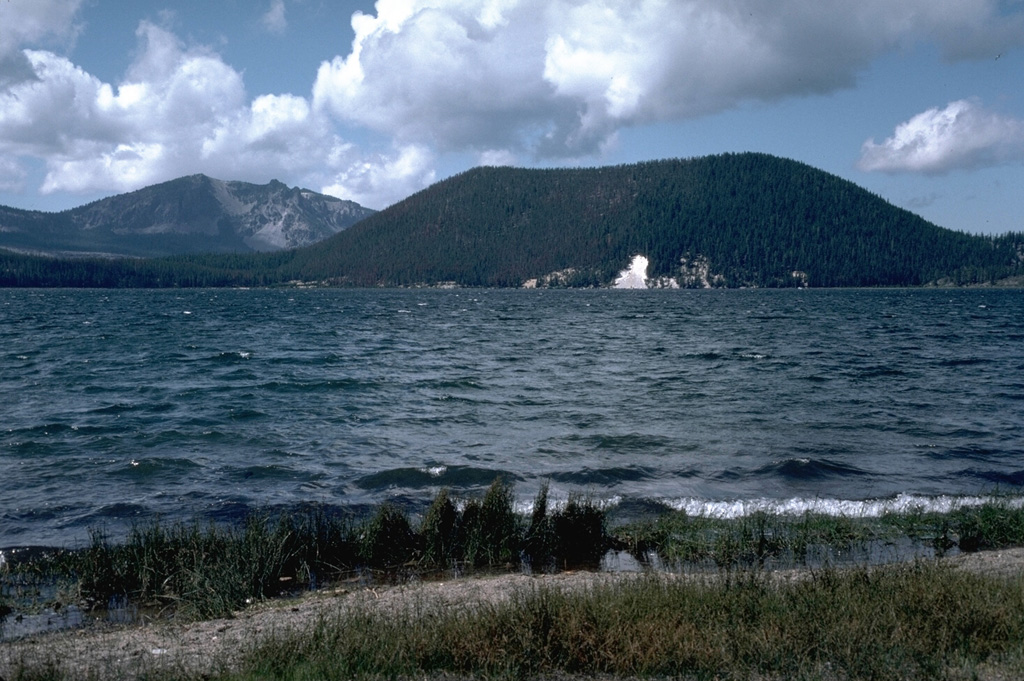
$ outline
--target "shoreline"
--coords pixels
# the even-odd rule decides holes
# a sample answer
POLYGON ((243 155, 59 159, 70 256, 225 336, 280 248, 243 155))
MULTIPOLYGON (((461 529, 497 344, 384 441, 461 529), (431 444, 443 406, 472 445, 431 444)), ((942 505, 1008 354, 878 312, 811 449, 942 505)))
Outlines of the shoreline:
MULTIPOLYGON (((661 579, 712 583, 730 573, 692 573, 647 570, 643 572, 572 571, 550 574, 517 573, 455 577, 451 579, 427 580, 391 586, 367 586, 356 583, 342 584, 292 597, 269 599, 233 613, 230 617, 188 622, 150 620, 134 624, 99 623, 0 643, 0 679, 17 678, 14 674, 19 665, 58 665, 67 678, 133 678, 153 672, 179 674, 193 677, 230 672, 236 668, 245 653, 269 638, 304 631, 320 622, 360 609, 381 613, 396 613, 412 607, 417 612, 475 608, 497 604, 532 590, 545 589, 575 591, 655 577, 661 579)), ((999 579, 1024 576, 1024 548, 1012 548, 915 561, 999 579)), ((811 577, 817 572, 809 568, 789 568, 759 572, 780 585, 811 577)), ((886 564, 866 568, 872 570, 898 569, 901 564, 886 564)), ((859 569, 855 567, 839 567, 837 572, 859 569)))

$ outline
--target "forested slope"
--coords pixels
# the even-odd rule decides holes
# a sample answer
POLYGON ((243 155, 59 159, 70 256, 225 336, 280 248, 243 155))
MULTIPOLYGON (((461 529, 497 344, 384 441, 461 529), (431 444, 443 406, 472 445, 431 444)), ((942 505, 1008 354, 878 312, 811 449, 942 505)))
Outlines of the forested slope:
POLYGON ((793 272, 802 272, 811 286, 917 285, 949 276, 964 282, 1009 276, 1020 264, 1016 237, 990 239, 942 229, 842 179, 797 162, 751 153, 591 169, 543 170, 477 168, 428 188, 315 248, 301 250, 292 264, 296 278, 340 277, 343 282, 364 285, 402 285, 446 281, 469 285, 512 285, 553 272, 575 269, 568 281, 574 284, 606 284, 638 253, 649 257, 651 277, 678 277, 683 261, 691 264, 703 257, 721 285, 788 286, 804 280, 793 272))
MULTIPOLYGON (((940 228, 847 181, 804 164, 763 154, 746 153, 588 169, 550 169, 476 168, 436 184, 318 244, 272 257, 194 259, 160 266, 160 285, 172 280, 175 267, 183 276, 175 285, 263 284, 296 280, 358 286, 413 286, 448 282, 468 286, 519 286, 534 279, 554 285, 608 285, 636 253, 650 258, 649 276, 685 286, 835 286, 918 285, 941 280, 960 284, 991 281, 1023 273, 1024 234, 981 237, 940 228)), ((152 269, 140 280, 154 281, 152 269)))

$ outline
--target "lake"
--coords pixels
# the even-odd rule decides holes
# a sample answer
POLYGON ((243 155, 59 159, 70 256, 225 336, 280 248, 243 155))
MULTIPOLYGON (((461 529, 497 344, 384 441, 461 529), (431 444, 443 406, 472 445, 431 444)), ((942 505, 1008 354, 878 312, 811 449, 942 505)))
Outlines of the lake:
POLYGON ((237 520, 250 510, 320 504, 362 511, 389 499, 416 513, 444 486, 458 495, 478 495, 499 474, 512 482, 524 512, 541 484, 549 482, 554 500, 585 492, 628 515, 668 506, 704 514, 735 515, 758 509, 868 514, 917 505, 938 509, 991 493, 1021 494, 1024 481, 1024 291, 990 289, 826 290, 351 290, 337 289, 205 290, 0 290, 0 547, 83 545, 94 528, 117 536, 133 523, 151 520, 237 520))

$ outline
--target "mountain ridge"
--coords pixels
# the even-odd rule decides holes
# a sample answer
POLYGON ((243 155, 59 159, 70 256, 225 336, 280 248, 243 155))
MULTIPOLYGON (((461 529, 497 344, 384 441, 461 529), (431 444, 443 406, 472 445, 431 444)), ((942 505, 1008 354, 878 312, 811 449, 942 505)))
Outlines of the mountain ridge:
POLYGON ((277 180, 261 185, 237 181, 224 181, 201 174, 193 174, 55 213, 20 210, 0 205, 0 247, 45 254, 104 254, 110 256, 155 257, 193 253, 237 253, 281 250, 309 245, 342 231, 375 212, 355 203, 299 188, 290 188, 277 180))
POLYGON ((655 285, 673 287, 841 287, 987 284, 1024 276, 1024 233, 982 237, 939 227, 849 181, 799 162, 760 153, 729 154, 580 169, 538 169, 479 167, 442 180, 324 240, 295 250, 227 255, 192 255, 130 262, 69 264, 0 255, 0 286, 238 286, 315 285, 374 287, 455 286, 478 287, 566 286, 610 287, 638 254, 649 261, 647 276, 655 285))

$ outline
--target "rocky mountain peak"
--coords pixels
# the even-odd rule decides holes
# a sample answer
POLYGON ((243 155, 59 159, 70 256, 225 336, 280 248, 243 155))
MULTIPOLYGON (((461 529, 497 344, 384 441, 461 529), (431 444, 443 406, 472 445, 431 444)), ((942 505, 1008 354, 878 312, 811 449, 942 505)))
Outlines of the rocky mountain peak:
POLYGON ((69 254, 80 253, 143 256, 147 257, 185 253, 269 251, 307 246, 336 234, 375 212, 358 204, 305 189, 293 188, 276 179, 262 185, 236 181, 227 181, 195 174, 104 199, 60 213, 22 211, 0 207, 0 246, 24 251, 69 254))

